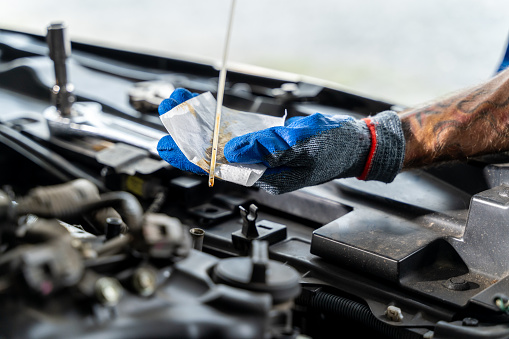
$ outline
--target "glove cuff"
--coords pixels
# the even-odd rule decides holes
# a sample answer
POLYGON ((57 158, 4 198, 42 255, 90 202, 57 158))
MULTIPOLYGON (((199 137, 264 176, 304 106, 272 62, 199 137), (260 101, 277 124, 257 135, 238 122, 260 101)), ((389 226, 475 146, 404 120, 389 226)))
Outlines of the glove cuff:
POLYGON ((405 153, 405 142, 400 120, 397 114, 392 111, 384 111, 373 117, 363 119, 369 129, 371 136, 371 145, 364 170, 358 179, 363 180, 375 180, 388 183, 393 181, 397 174, 401 171, 405 153))

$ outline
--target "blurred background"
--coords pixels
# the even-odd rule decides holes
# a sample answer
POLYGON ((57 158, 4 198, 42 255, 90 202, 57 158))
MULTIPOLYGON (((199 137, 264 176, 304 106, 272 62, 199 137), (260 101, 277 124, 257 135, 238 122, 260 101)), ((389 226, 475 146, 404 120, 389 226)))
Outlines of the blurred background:
MULTIPOLYGON (((229 66, 245 64, 324 79, 345 86, 355 92, 405 106, 416 105, 487 79, 495 73, 505 51, 509 34, 509 2, 501 0, 432 0, 422 1, 388 0, 382 1, 370 0, 237 0, 229 57, 229 66)), ((47 25, 52 22, 66 22, 72 40, 209 63, 216 63, 221 59, 231 0, 188 0, 184 1, 166 0, 68 0, 64 1, 48 0, 0 0, 0 27, 45 35, 47 25)))

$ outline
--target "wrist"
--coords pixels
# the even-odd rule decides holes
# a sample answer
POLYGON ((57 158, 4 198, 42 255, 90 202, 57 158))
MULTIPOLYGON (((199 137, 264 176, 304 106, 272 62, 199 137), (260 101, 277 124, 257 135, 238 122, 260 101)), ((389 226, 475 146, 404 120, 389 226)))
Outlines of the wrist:
POLYGON ((393 181, 395 177, 401 170, 405 154, 405 140, 400 120, 397 114, 392 111, 385 111, 374 116, 362 120, 366 125, 369 132, 371 143, 366 158, 365 164, 361 174, 357 178, 361 180, 375 180, 388 183, 393 181))

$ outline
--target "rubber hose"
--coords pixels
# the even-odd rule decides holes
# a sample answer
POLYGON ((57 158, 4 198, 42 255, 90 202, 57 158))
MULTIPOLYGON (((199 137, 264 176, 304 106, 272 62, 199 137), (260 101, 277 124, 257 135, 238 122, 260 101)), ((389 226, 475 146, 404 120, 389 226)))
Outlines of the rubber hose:
MULTIPOLYGON (((102 202, 112 204, 104 207, 113 207, 120 215, 125 223, 131 231, 140 229, 143 224, 143 216, 144 214, 143 209, 140 203, 136 197, 130 193, 121 191, 119 192, 110 192, 101 194, 101 201, 97 202, 98 203, 102 202)), ((92 206, 95 203, 91 203, 92 206)))
POLYGON ((397 339, 410 339, 423 338, 419 334, 406 331, 401 328, 384 323, 375 317, 368 306, 354 301, 325 292, 319 291, 313 295, 308 297, 300 297, 296 299, 296 303, 306 306, 316 311, 333 314, 346 320, 357 322, 387 337, 397 339))
POLYGON ((63 184, 47 186, 41 186, 31 189, 26 196, 18 199, 18 204, 17 208, 20 214, 30 213, 41 216, 44 215, 59 216, 68 215, 67 210, 73 210, 75 206, 83 204, 83 201, 97 201, 101 198, 98 189, 92 182, 84 179, 77 179, 63 184))
POLYGON ((140 229, 143 223, 143 208, 135 196, 127 192, 119 191, 117 192, 109 192, 100 195, 100 200, 78 204, 73 204, 72 206, 68 206, 57 213, 57 211, 48 211, 40 210, 35 213, 25 206, 20 207, 20 212, 23 214, 33 213, 42 218, 56 218, 64 220, 67 218, 71 218, 84 215, 102 209, 110 207, 114 208, 120 215, 130 231, 140 229))

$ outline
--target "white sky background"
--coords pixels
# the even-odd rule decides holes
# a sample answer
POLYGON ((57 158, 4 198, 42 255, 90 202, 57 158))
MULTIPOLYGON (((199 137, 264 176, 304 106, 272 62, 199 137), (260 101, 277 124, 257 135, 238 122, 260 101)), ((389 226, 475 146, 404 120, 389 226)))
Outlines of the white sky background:
MULTIPOLYGON (((237 0, 229 57, 229 61, 243 63, 312 76, 336 82, 364 94, 399 104, 411 106, 477 83, 490 77, 496 69, 502 57, 509 35, 509 1, 499 0, 406 0, 306 0, 237 0)), ((212 61, 220 59, 225 38, 230 0, 146 0, 142 1, 126 0, 46 0, 0 0, 0 26, 45 35, 46 26, 51 22, 62 21, 67 23, 71 39, 183 58, 190 56, 212 61)))

